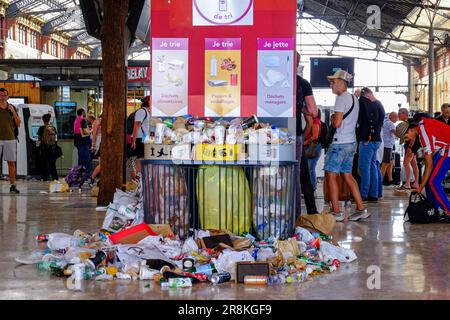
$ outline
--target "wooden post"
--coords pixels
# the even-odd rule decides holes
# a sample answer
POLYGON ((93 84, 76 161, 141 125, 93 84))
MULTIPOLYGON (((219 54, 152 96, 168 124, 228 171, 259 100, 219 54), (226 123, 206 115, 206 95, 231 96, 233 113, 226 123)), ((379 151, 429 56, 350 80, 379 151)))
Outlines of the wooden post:
POLYGON ((125 130, 127 91, 127 70, 128 49, 130 36, 126 23, 129 6, 129 0, 103 0, 103 22, 101 38, 102 45, 103 77, 104 90, 103 95, 103 105, 101 153, 101 166, 102 172, 100 181, 98 201, 98 206, 106 206, 113 200, 115 189, 122 187, 123 181, 124 148, 125 140, 124 134, 125 130))

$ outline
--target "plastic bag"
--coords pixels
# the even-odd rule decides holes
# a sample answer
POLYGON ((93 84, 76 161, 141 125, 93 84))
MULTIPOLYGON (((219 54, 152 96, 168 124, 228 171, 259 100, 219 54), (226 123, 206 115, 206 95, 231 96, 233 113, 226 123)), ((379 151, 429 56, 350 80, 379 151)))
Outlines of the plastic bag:
POLYGON ((119 204, 110 204, 108 207, 103 224, 102 229, 112 233, 115 233, 120 231, 127 227, 131 226, 136 217, 136 213, 128 207, 122 206, 117 205, 119 204))
POLYGON ((134 206, 137 205, 138 201, 135 195, 123 191, 119 189, 116 189, 116 191, 114 195, 114 198, 113 203, 115 204, 127 206, 130 205, 134 206))
POLYGON ((33 251, 28 251, 21 254, 17 257, 16 256, 15 261, 19 263, 28 265, 31 264, 35 264, 42 261, 42 258, 47 254, 51 252, 51 250, 31 250, 33 251))
POLYGON ((245 261, 249 261, 253 263, 254 259, 251 254, 247 251, 240 251, 242 252, 233 251, 229 249, 225 249, 221 254, 218 259, 213 260, 216 268, 219 273, 226 272, 230 272, 232 281, 235 277, 235 270, 236 262, 245 261))
POLYGON ((301 227, 297 227, 295 230, 295 234, 298 235, 299 235, 299 241, 301 241, 305 243, 310 243, 313 239, 314 241, 314 236, 306 229, 301 227))
POLYGON ((251 219, 250 212, 251 208, 250 199, 250 192, 249 185, 244 170, 240 168, 212 166, 205 166, 200 168, 197 179, 198 196, 200 223, 202 229, 226 229, 235 234, 241 234, 250 230, 251 219))
POLYGON ((65 193, 70 191, 70 188, 68 183, 63 181, 51 181, 49 185, 49 193, 65 193))
POLYGON ((271 248, 260 248, 257 253, 257 261, 260 261, 265 262, 269 259, 273 258, 276 255, 271 248))
POLYGON ((353 261, 357 259, 357 257, 354 251, 349 249, 347 249, 340 247, 335 246, 327 242, 322 242, 321 244, 320 251, 323 255, 324 260, 335 259, 339 260, 342 263, 348 263, 353 261))
POLYGON ((182 249, 182 253, 184 253, 188 254, 194 252, 198 252, 199 248, 195 240, 191 237, 184 242, 182 249))
POLYGON ((83 239, 79 237, 74 237, 74 236, 62 233, 51 233, 53 234, 49 234, 49 239, 47 243, 47 246, 52 250, 56 251, 68 248, 74 247, 78 247, 82 245, 83 239))

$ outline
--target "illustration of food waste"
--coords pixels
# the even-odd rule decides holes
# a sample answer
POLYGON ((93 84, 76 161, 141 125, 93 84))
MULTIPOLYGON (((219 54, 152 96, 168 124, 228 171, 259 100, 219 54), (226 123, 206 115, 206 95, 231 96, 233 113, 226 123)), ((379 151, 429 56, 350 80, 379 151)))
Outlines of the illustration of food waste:
POLYGON ((152 57, 154 57, 152 72, 152 83, 153 100, 152 116, 175 116, 187 113, 188 103, 188 39, 153 38, 152 43, 152 57))

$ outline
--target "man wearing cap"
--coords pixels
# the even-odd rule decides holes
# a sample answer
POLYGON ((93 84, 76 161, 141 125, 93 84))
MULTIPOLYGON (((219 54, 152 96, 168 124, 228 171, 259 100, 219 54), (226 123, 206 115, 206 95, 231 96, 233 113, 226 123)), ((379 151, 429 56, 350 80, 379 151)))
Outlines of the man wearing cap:
POLYGON ((442 209, 447 214, 443 217, 445 222, 450 222, 450 202, 442 187, 442 183, 447 174, 450 169, 450 127, 447 125, 434 119, 429 119, 425 118, 418 124, 414 123, 410 124, 408 129, 403 138, 408 141, 419 140, 421 145, 424 149, 426 168, 421 185, 413 191, 422 193, 423 189, 426 189, 427 198, 432 202, 436 210, 442 209))
POLYGON ((361 183, 360 187, 361 195, 364 201, 369 201, 376 202, 379 196, 378 187, 378 177, 381 175, 380 168, 377 164, 377 152, 381 143, 381 130, 383 126, 383 122, 385 117, 385 111, 383 105, 375 97, 370 89, 366 87, 361 90, 361 95, 359 100, 360 108, 358 122, 357 139, 359 143, 359 156, 358 165, 361 178, 361 183))
POLYGON ((418 149, 418 141, 408 141, 405 145, 404 134, 408 129, 409 124, 413 121, 409 119, 409 111, 405 108, 400 108, 398 114, 399 120, 403 122, 397 126, 397 135, 400 139, 400 144, 404 144, 405 153, 403 164, 405 169, 406 179, 405 183, 398 189, 403 190, 411 190, 411 168, 414 174, 415 181, 412 187, 414 188, 418 188, 419 170, 415 154, 417 153, 418 149))
POLYGON ((337 95, 331 126, 336 129, 333 139, 325 158, 325 169, 330 191, 330 196, 332 204, 332 211, 337 222, 341 222, 345 220, 345 215, 340 209, 339 203, 338 176, 340 174, 350 189, 357 206, 355 211, 349 218, 350 221, 356 221, 369 218, 370 214, 364 204, 357 183, 352 175, 353 160, 357 149, 356 129, 359 112, 359 103, 358 99, 347 91, 349 83, 353 80, 353 76, 346 71, 339 70, 332 76, 327 77, 330 82, 333 93, 337 95))

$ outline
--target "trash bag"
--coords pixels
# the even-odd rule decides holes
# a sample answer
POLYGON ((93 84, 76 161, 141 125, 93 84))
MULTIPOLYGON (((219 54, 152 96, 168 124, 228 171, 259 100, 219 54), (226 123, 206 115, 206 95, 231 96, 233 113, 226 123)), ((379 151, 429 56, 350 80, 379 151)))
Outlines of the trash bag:
POLYGON ((146 201, 149 209, 148 215, 152 223, 157 224, 169 224, 177 235, 181 238, 187 237, 189 229, 189 218, 188 195, 188 190, 185 176, 184 169, 176 167, 160 166, 152 166, 151 169, 149 190, 148 191, 152 196, 146 201))
POLYGON ((82 245, 82 238, 73 236, 68 234, 60 233, 51 233, 53 234, 49 234, 49 239, 47 243, 48 248, 52 250, 56 251, 73 247, 78 247, 82 245))
POLYGON ((253 224, 257 232, 259 239, 265 240, 271 237, 282 238, 286 237, 293 219, 290 215, 294 201, 292 192, 289 192, 293 179, 289 179, 290 170, 286 167, 265 167, 256 169, 253 181, 253 224))
POLYGON ((199 206, 200 229, 225 229, 230 231, 235 234, 241 234, 244 232, 249 232, 251 225, 251 220, 250 211, 251 209, 249 184, 242 168, 213 166, 205 166, 199 168, 199 172, 197 178, 197 198, 199 206))
POLYGON ((138 202, 138 200, 133 194, 125 192, 119 189, 116 189, 114 196, 113 203, 116 204, 126 206, 131 205, 133 206, 137 204, 138 202))

